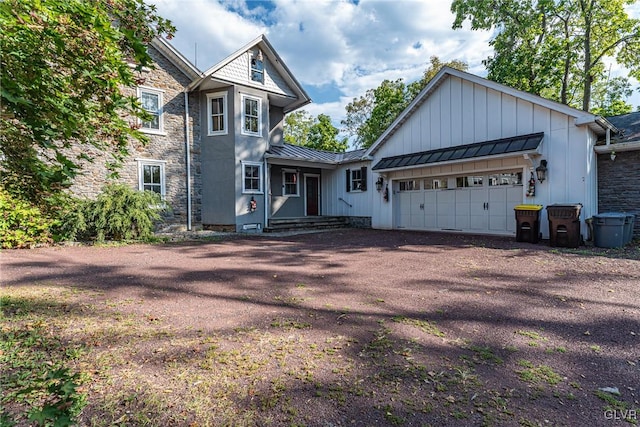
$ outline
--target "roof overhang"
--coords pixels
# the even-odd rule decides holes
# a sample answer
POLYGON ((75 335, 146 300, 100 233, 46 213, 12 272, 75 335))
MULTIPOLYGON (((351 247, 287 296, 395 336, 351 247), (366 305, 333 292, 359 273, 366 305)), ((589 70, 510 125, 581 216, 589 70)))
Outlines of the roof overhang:
POLYGON ((375 171, 387 171, 412 169, 438 165, 462 163, 478 160, 502 158, 520 156, 540 155, 540 146, 544 137, 544 132, 536 133, 469 144, 402 155, 383 158, 371 169, 375 171))

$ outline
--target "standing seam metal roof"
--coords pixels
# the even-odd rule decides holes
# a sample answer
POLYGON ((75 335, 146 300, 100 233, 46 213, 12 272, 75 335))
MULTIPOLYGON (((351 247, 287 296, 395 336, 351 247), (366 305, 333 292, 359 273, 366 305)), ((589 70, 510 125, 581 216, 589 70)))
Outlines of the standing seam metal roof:
POLYGON ((365 152, 364 149, 357 150, 341 153, 317 150, 306 147, 286 143, 282 146, 271 146, 267 152, 268 158, 295 159, 306 161, 310 161, 334 164, 360 160, 365 152))

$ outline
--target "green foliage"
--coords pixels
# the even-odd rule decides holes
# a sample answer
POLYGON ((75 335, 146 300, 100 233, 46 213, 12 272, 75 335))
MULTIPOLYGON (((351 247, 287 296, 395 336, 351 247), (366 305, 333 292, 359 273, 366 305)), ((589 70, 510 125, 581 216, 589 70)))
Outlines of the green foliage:
POLYGON ((629 69, 629 76, 636 77, 640 74, 640 20, 629 18, 624 6, 636 2, 625 0, 569 0, 565 1, 543 0, 502 0, 497 2, 490 0, 454 0, 450 8, 456 17, 452 27, 460 28, 465 21, 469 21, 473 30, 495 30, 495 35, 490 43, 494 49, 494 55, 485 60, 489 79, 588 111, 592 108, 601 108, 601 112, 608 112, 608 105, 615 112, 625 110, 624 99, 625 91, 620 92, 620 84, 628 85, 628 78, 610 79, 603 63, 603 58, 612 58, 629 69), (606 94, 615 94, 616 99, 610 99, 606 94))
POLYGON ((60 355, 64 354, 62 343, 47 331, 48 324, 41 320, 28 321, 24 324, 14 321, 25 316, 30 319, 34 312, 45 308, 25 299, 15 298, 4 296, 0 301, 3 311, 1 317, 5 325, 0 332, 0 366, 2 370, 0 377, 0 402, 5 409, 0 412, 0 425, 13 425, 17 422, 25 421, 24 416, 39 426, 58 426, 63 427, 75 425, 75 419, 86 404, 86 395, 77 389, 82 382, 80 374, 72 372, 63 365, 68 362, 60 355), (18 414, 16 419, 11 413, 18 414))
POLYGON ((111 153, 109 165, 114 171, 128 153, 129 139, 146 140, 130 120, 146 116, 138 102, 123 93, 123 88, 135 85, 135 71, 129 67, 128 62, 135 62, 139 68, 153 65, 145 47, 155 36, 170 33, 174 30, 169 22, 156 15, 155 7, 146 5, 143 0, 5 0, 0 3, 1 100, 0 105, 0 140, 1 168, 8 173, 2 177, 3 185, 14 193, 22 191, 24 198, 39 206, 51 194, 69 186, 81 167, 81 162, 91 158, 87 153, 92 151, 111 153))
POLYGON ((285 141, 290 144, 298 145, 320 150, 335 152, 344 152, 348 147, 348 142, 346 138, 338 139, 339 130, 331 122, 330 116, 324 114, 320 114, 315 118, 305 110, 301 110, 289 114, 285 117, 284 136, 285 141))
POLYGON ((346 107, 346 116, 342 123, 350 135, 354 137, 356 145, 365 148, 370 147, 394 121, 398 116, 440 70, 443 66, 447 66, 464 71, 468 68, 467 64, 457 60, 443 63, 434 55, 430 60, 430 65, 425 71, 421 79, 406 86, 402 79, 393 81, 385 80, 376 89, 369 89, 361 98, 355 98, 346 107))
POLYGON ((140 192, 122 184, 107 184, 95 200, 75 201, 76 205, 62 221, 61 231, 68 239, 94 240, 101 242, 108 240, 147 240, 152 239, 155 223, 162 219, 162 212, 168 208, 157 193, 148 191, 140 192))
POLYGON ((40 209, 29 202, 21 200, 10 194, 4 189, 0 189, 0 246, 3 248, 26 248, 41 244, 51 243, 53 240, 51 229, 55 224, 55 220, 49 218, 42 213, 40 209))

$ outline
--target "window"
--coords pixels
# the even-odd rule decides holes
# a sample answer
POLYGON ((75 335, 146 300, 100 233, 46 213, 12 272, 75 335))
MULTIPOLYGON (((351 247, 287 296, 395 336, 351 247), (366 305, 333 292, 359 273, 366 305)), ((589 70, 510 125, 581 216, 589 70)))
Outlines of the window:
POLYGON ((262 163, 254 163, 244 162, 242 168, 243 166, 243 193, 262 193, 262 163))
POLYGON ((367 167, 363 167, 356 169, 346 169, 346 192, 355 191, 366 191, 367 187, 367 167))
POLYGON ((213 93, 207 94, 208 116, 208 135, 222 135, 227 134, 227 93, 213 93))
POLYGON ((489 176, 489 186, 514 185, 522 185, 522 172, 515 172, 511 173, 506 173, 494 174, 489 176))
POLYGON ((399 181, 399 191, 411 191, 420 190, 420 182, 416 180, 407 180, 403 181, 399 181))
POLYGON ((162 133, 163 131, 162 115, 163 111, 162 105, 163 101, 163 92, 159 90, 149 88, 139 87, 138 90, 138 95, 142 108, 153 117, 149 120, 143 120, 140 122, 142 131, 147 131, 153 133, 162 133))
POLYGON ((444 189, 448 188, 448 179, 444 178, 439 178, 441 179, 435 178, 429 178, 424 180, 424 188, 425 190, 434 189, 444 189))
POLYGON ((262 53, 259 49, 258 51, 252 54, 250 62, 250 76, 251 80, 260 83, 264 83, 264 70, 263 57, 262 53))
POLYGON ((242 98, 242 108, 243 122, 242 133, 249 135, 260 136, 261 123, 260 114, 261 106, 260 108, 261 99, 244 96, 242 98))
POLYGON ((460 188, 467 187, 483 187, 483 176, 467 176, 465 177, 456 177, 456 187, 460 188))
POLYGON ((160 194, 163 198, 165 195, 165 175, 164 171, 165 167, 165 162, 163 161, 143 159, 137 159, 139 174, 139 190, 144 191, 151 191, 160 194))
POLYGON ((296 170, 289 170, 285 169, 283 172, 283 195, 290 196, 299 196, 299 192, 298 173, 296 170))

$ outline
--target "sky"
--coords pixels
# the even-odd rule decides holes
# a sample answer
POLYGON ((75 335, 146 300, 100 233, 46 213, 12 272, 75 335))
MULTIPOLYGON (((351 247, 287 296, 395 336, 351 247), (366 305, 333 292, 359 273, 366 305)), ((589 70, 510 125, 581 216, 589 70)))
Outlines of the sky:
MULTIPOLYGON (((454 17, 450 10, 450 1, 440 0, 152 0, 145 1, 156 5, 159 15, 172 21, 178 30, 170 43, 201 70, 205 70, 227 57, 260 35, 265 34, 287 66, 313 100, 305 109, 315 116, 322 113, 330 116, 337 127, 345 114, 345 106, 368 90, 377 87, 383 80, 403 78, 406 84, 418 79, 429 65, 430 57, 437 56, 444 62, 456 59, 464 61, 469 65, 469 72, 484 77, 487 73, 481 61, 492 54, 489 42, 491 34, 485 31, 471 31, 468 26, 457 30, 451 29, 454 17)), ((635 106, 640 105, 640 94, 636 91, 630 102, 635 106)), ((631 15, 640 16, 640 5, 635 5, 631 15)), ((612 64, 612 75, 620 72, 617 66, 612 64)))

